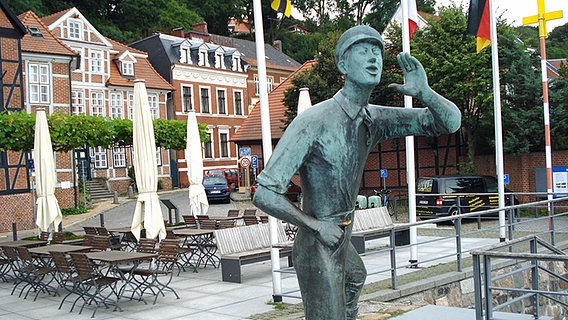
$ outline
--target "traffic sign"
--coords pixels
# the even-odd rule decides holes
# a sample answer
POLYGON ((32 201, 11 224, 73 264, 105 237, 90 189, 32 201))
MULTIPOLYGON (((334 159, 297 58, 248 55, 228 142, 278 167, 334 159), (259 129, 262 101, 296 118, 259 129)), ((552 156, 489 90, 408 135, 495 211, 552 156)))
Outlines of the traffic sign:
POLYGON ((387 169, 380 169, 380 177, 382 178, 386 178, 388 176, 388 172, 387 169))
POLYGON ((251 155, 251 168, 255 169, 258 168, 258 157, 257 155, 253 155, 252 157, 251 155))
POLYGON ((28 165, 29 169, 33 171, 34 169, 35 171, 35 168, 34 159, 28 159, 28 165))
POLYGON ((504 174, 504 184, 507 185, 509 184, 509 174, 504 174))
POLYGON ((241 167, 245 168, 249 167, 249 166, 251 163, 251 161, 249 157, 242 157, 239 162, 241 166, 241 167))
POLYGON ((251 155, 251 148, 247 147, 243 147, 239 148, 239 156, 242 157, 250 157, 251 155))

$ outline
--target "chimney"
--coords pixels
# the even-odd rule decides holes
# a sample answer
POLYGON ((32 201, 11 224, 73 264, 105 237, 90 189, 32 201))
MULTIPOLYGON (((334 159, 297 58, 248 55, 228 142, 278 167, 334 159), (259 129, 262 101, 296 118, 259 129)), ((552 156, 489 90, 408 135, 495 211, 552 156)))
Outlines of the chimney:
POLYGON ((207 22, 203 21, 204 22, 198 23, 193 25, 193 30, 197 32, 206 33, 208 33, 207 26, 207 22))
POLYGON ((178 27, 180 28, 176 28, 172 29, 172 35, 183 38, 184 36, 184 28, 182 27, 178 27))
POLYGON ((273 43, 273 47, 280 51, 282 51, 282 41, 280 40, 275 40, 273 43))

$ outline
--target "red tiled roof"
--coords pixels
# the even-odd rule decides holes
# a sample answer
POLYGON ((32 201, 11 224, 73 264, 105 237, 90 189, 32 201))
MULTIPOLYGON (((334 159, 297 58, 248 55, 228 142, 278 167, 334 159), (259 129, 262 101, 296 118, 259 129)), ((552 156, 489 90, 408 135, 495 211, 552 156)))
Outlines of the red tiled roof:
MULTIPOLYGON (((172 90, 175 88, 158 74, 146 58, 139 57, 135 57, 137 61, 135 64, 135 79, 144 79, 147 88, 168 90, 172 90)), ((134 87, 134 78, 123 77, 119 70, 119 66, 116 62, 116 60, 120 55, 126 51, 136 54, 142 54, 147 56, 146 52, 133 48, 127 46, 112 39, 106 38, 113 46, 114 51, 115 50, 119 52, 113 56, 111 63, 111 71, 109 79, 107 81, 107 85, 134 87)))
POLYGON ((77 53, 65 44, 53 34, 37 15, 31 11, 27 11, 18 16, 23 25, 37 27, 42 35, 41 37, 33 36, 29 33, 25 34, 21 41, 22 50, 26 52, 31 52, 62 55, 73 56, 77 55, 77 53))
POLYGON ((73 9, 74 8, 69 8, 58 12, 42 17, 42 19, 45 24, 49 26, 50 25, 56 21, 61 17, 67 13, 69 11, 73 9))
MULTIPOLYGON (((272 140, 281 138, 283 132, 281 128, 286 117, 287 106, 283 103, 284 91, 293 85, 291 80, 299 73, 310 70, 317 61, 315 60, 310 60, 305 63, 293 73, 288 76, 285 80, 272 91, 269 93, 268 97, 270 109, 270 123, 272 140)), ((260 108, 257 104, 247 118, 231 140, 234 141, 248 141, 261 140, 261 125, 260 108)))

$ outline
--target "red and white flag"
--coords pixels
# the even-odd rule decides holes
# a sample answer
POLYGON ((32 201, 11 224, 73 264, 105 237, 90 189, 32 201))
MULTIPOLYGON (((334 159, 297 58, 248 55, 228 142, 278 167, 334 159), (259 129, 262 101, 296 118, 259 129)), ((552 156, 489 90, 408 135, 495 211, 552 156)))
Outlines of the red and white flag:
POLYGON ((413 33, 418 27, 418 16, 416 2, 415 0, 405 0, 407 1, 408 9, 408 16, 409 36, 410 41, 412 38, 413 33))

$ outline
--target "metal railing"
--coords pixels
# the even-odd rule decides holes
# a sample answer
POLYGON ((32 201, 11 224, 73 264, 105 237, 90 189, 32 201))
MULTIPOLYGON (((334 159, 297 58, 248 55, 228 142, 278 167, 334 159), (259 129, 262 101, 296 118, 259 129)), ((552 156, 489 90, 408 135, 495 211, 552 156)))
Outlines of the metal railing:
MULTIPOLYGON (((566 288, 568 283, 568 279, 547 265, 542 263, 543 261, 568 263, 568 257, 565 253, 550 245, 536 236, 529 236, 506 242, 481 250, 475 250, 471 252, 473 259, 476 320, 493 319, 493 312, 524 302, 529 298, 529 305, 533 312, 534 319, 540 319, 542 298, 548 299, 568 309, 568 300, 562 301, 561 297, 568 297, 568 292, 564 292, 540 289, 543 282, 558 282, 553 286, 546 285, 546 287, 566 288), (506 282, 514 285, 516 281, 501 281, 509 278, 520 277, 523 281, 526 273, 530 275, 528 284, 521 280, 518 287, 503 286, 506 282), (505 299, 495 299, 494 293, 503 293, 510 296, 505 299), (515 248, 528 242, 530 248, 521 248, 515 251, 515 248), (494 261, 500 259, 500 266, 495 266, 494 261), (539 272, 544 272, 549 277, 541 277, 539 272), (503 302, 495 305, 499 300, 504 300, 503 302)), ((561 267, 566 274, 564 263, 561 267)))
MULTIPOLYGON (((496 224, 486 226, 482 224, 488 217, 504 210, 508 219, 505 226, 507 230, 507 237, 509 241, 529 235, 538 236, 549 241, 552 245, 556 244, 558 231, 563 233, 568 241, 568 211, 564 213, 554 213, 549 216, 530 218, 520 218, 519 213, 520 209, 525 208, 539 210, 536 208, 546 208, 550 203, 553 208, 556 203, 567 199, 555 199, 551 200, 545 200, 493 209, 419 221, 415 223, 408 223, 396 224, 385 230, 388 234, 389 244, 385 247, 360 254, 366 256, 378 255, 388 253, 390 262, 390 267, 367 270, 368 276, 385 273, 390 274, 391 288, 398 289, 399 271, 411 268, 417 268, 419 264, 447 263, 449 258, 455 258, 457 272, 462 272, 465 255, 473 250, 480 248, 486 244, 481 243, 478 247, 464 249, 461 241, 465 238, 492 238, 499 239, 499 231, 503 226, 496 224), (455 242, 455 251, 444 254, 429 257, 417 262, 399 263, 400 254, 396 251, 414 246, 435 245, 453 238, 455 242), (444 224, 453 225, 453 231, 445 230, 447 234, 443 234, 430 237, 426 240, 401 246, 395 246, 395 234, 426 225, 427 224, 444 224), (465 219, 477 219, 477 230, 464 231, 462 227, 465 219), (560 219, 567 221, 562 225, 557 225, 556 221, 560 219), (532 225, 540 225, 540 229, 531 228, 532 225)), ((300 298, 298 289, 281 293, 282 297, 300 298)), ((282 268, 279 272, 288 273, 294 273, 293 268, 282 268)), ((464 195, 457 194, 456 203, 459 209, 460 197, 464 195)))

